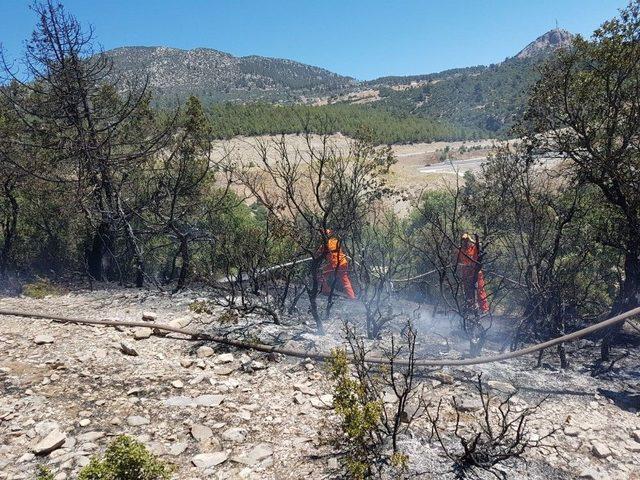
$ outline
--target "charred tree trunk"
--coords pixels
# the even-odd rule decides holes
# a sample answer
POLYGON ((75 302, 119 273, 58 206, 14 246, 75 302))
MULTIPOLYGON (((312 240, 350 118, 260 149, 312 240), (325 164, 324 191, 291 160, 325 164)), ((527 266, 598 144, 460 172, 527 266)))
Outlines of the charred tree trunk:
MULTIPOLYGON (((611 310, 610 314, 613 316, 636 307, 640 304, 640 238, 636 237, 629 239, 629 246, 625 256, 624 269, 625 277, 611 310)), ((621 323, 613 327, 609 328, 604 331, 601 347, 601 361, 610 361, 612 342, 622 329, 624 324, 621 323)))
POLYGON ((8 217, 5 221, 3 232, 3 241, 2 248, 0 251, 0 277, 4 277, 7 273, 9 266, 11 251, 17 235, 17 226, 19 211, 19 205, 17 199, 9 189, 5 187, 5 194, 9 202, 10 206, 8 217))
POLYGON ((87 257, 88 272, 91 278, 96 281, 101 281, 106 280, 105 270, 108 270, 106 263, 107 263, 106 255, 108 251, 110 251, 111 236, 109 223, 105 222, 102 222, 96 231, 93 236, 91 248, 88 252, 87 257))
POLYGON ((176 286, 174 290, 174 294, 184 288, 187 280, 190 268, 190 254, 188 246, 188 241, 186 236, 182 236, 180 239, 180 257, 182 262, 179 275, 176 286))
POLYGON ((311 288, 307 288, 310 305, 310 312, 316 323, 318 334, 323 335, 325 333, 322 319, 318 309, 317 299, 320 288, 319 279, 319 272, 323 257, 321 257, 312 259, 311 268, 311 288))

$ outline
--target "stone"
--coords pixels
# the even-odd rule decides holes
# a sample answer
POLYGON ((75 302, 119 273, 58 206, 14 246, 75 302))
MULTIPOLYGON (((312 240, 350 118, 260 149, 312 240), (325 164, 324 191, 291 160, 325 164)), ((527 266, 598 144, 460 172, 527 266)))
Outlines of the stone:
POLYGON ((578 428, 574 426, 569 425, 564 427, 564 434, 569 437, 576 437, 580 434, 581 430, 578 428))
POLYGON ((132 416, 127 417, 127 424, 131 426, 140 426, 149 424, 150 422, 148 418, 141 416, 134 415, 132 416))
POLYGON ((167 454, 167 450, 166 448, 162 443, 153 441, 155 442, 151 442, 147 445, 148 449, 153 455, 158 456, 162 456, 167 454))
POLYGON ((177 442, 172 444, 168 451, 169 455, 176 456, 181 455, 188 447, 188 443, 186 442, 177 442))
POLYGON ((137 351, 132 347, 126 343, 121 341, 120 346, 120 351, 125 354, 131 356, 137 356, 139 355, 137 351))
POLYGON ((90 419, 86 418, 84 418, 78 422, 81 427, 85 427, 87 426, 91 423, 90 419))
POLYGON ((175 328, 182 329, 188 326, 192 321, 191 317, 187 316, 183 316, 169 321, 168 325, 175 328))
POLYGON ((214 351, 211 347, 207 346, 200 346, 196 351, 196 356, 199 358, 204 358, 211 357, 214 353, 214 351))
POLYGON ((28 452, 24 454, 19 458, 18 457, 17 463, 22 463, 32 461, 35 457, 34 453, 28 452))
POLYGON ((195 407, 196 403, 194 399, 190 397, 186 396, 174 396, 166 399, 163 402, 165 406, 180 407, 195 407))
POLYGON ((218 365, 213 367, 213 372, 218 375, 225 376, 229 375, 234 372, 238 368, 232 365, 218 365))
POLYGON ((72 449, 76 445, 77 441, 76 438, 72 437, 67 437, 64 444, 63 443, 62 448, 72 449))
POLYGON ((204 453, 196 455, 191 460, 194 466, 201 468, 208 468, 224 463, 228 458, 228 454, 225 452, 215 452, 213 453, 204 453))
POLYGON ((496 381, 488 381, 487 384, 491 389, 507 395, 512 394, 517 392, 517 388, 512 385, 508 383, 496 381))
POLYGON ((626 449, 627 450, 633 453, 640 453, 640 443, 631 441, 628 442, 624 444, 624 445, 626 449))
POLYGON ((293 389, 307 395, 315 395, 315 391, 309 386, 305 384, 293 384, 293 389))
POLYGON ((66 434, 58 429, 54 429, 32 447, 32 452, 37 455, 45 455, 61 447, 64 443, 66 438, 66 434))
POLYGON ((235 427, 234 428, 230 428, 226 430, 222 433, 222 438, 229 441, 239 443, 243 442, 246 438, 247 432, 244 428, 235 427))
POLYGON ((77 436, 77 440, 84 443, 85 442, 94 442, 94 441, 104 437, 106 433, 99 431, 91 431, 77 436))
POLYGON ((37 423, 34 427, 35 433, 39 436, 43 437, 50 433, 51 431, 56 430, 60 430, 60 427, 58 423, 54 421, 45 420, 37 423))
POLYGON ((594 468, 587 468, 580 473, 578 477, 581 480, 604 480, 605 478, 594 468))
POLYGON ((319 397, 311 397, 310 400, 312 406, 316 408, 325 410, 329 410, 333 408, 333 396, 328 394, 327 395, 323 395, 319 397))
POLYGON ((157 314, 154 312, 150 311, 146 311, 142 313, 142 320, 145 321, 155 321, 157 317, 157 314))
POLYGON ((445 372, 441 371, 436 371, 438 372, 433 372, 431 375, 432 377, 446 385, 452 385, 454 382, 454 377, 451 375, 445 372))
POLYGON ((214 359, 214 363, 221 364, 230 363, 234 361, 234 357, 232 353, 226 353, 224 354, 219 355, 214 359))
POLYGON ((591 451, 596 457, 600 458, 604 458, 608 457, 612 453, 608 446, 600 442, 593 442, 592 445, 591 451))
POLYGON ((253 360, 250 364, 251 368, 252 368, 255 370, 263 370, 267 368, 267 366, 266 364, 262 362, 257 360, 253 360))
POLYGON ((133 338, 137 340, 146 339, 152 336, 153 331, 151 328, 145 327, 138 327, 133 329, 133 338))
POLYGON ((464 398, 459 402, 457 404, 457 410, 464 412, 470 412, 479 410, 483 408, 482 400, 474 398, 464 398))
POLYGON ((184 387, 184 383, 180 380, 175 380, 171 382, 171 384, 172 386, 177 389, 181 389, 184 387))
POLYGON ((50 335, 44 334, 40 335, 38 335, 34 338, 34 342, 38 345, 49 344, 54 343, 54 337, 50 335))
POLYGON ((191 434, 193 438, 200 442, 204 441, 210 438, 213 434, 212 429, 207 426, 199 424, 194 424, 191 428, 191 434))
POLYGON ((269 457, 273 455, 273 451, 270 445, 265 443, 261 443, 254 447, 247 453, 243 455, 237 456, 232 458, 232 461, 243 464, 248 466, 252 466, 269 457))
POLYGON ((330 470, 337 470, 339 466, 338 460, 335 458, 333 457, 329 459, 327 465, 330 470))
POLYGON ((90 458, 86 456, 82 455, 77 457, 76 458, 76 465, 81 468, 87 466, 90 462, 90 458))
POLYGON ((188 368, 192 366, 194 364, 194 360, 190 358, 182 358, 180 361, 180 365, 184 368, 188 368))
POLYGON ((640 443, 640 430, 634 430, 631 434, 631 438, 633 438, 636 442, 640 443))
POLYGON ((199 396, 194 399, 195 403, 199 406, 214 407, 219 406, 224 400, 224 395, 205 394, 199 396))

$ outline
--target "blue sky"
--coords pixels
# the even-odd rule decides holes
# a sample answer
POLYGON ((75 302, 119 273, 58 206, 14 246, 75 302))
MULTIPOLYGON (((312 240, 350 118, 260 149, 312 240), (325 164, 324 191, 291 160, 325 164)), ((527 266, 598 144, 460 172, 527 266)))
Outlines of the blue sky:
MULTIPOLYGON (((291 59, 323 67, 338 73, 361 79, 369 79, 385 75, 404 75, 436 72, 449 68, 494 63, 514 54, 535 38, 558 24, 562 28, 588 36, 603 21, 614 16, 627 0, 408 0, 402 1, 362 0, 67 0, 63 4, 83 22, 94 26, 98 40, 105 49, 128 45, 163 45, 181 48, 210 47, 237 55, 253 54, 291 59)), ((0 0, 0 42, 11 58, 18 55, 34 24, 34 15, 29 9, 30 0, 0 0)))

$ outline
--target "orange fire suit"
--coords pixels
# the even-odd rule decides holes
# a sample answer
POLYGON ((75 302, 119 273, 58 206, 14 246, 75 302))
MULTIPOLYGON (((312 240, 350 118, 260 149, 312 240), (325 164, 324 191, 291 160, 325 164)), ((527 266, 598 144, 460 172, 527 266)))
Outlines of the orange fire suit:
POLYGON ((487 313, 489 308, 483 273, 478 264, 479 258, 479 253, 477 245, 474 242, 468 241, 461 246, 458 250, 457 261, 457 268, 462 280, 464 294, 467 307, 474 310, 477 308, 483 313, 487 313))
POLYGON ((326 262, 321 273, 321 286, 323 294, 328 294, 331 292, 333 283, 332 280, 336 281, 340 281, 344 292, 349 299, 356 299, 347 271, 348 261, 346 256, 340 247, 340 241, 335 237, 330 237, 322 249, 326 262))

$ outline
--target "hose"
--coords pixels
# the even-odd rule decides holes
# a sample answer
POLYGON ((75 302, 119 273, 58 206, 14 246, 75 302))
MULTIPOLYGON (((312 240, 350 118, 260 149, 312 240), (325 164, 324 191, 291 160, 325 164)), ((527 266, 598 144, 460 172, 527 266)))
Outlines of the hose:
MULTIPOLYGON (((195 340, 204 340, 244 349, 248 349, 268 353, 275 353, 298 358, 310 358, 320 361, 325 361, 331 358, 330 354, 313 352, 306 350, 296 350, 281 348, 265 344, 245 342, 199 332, 195 332, 168 325, 145 322, 120 321, 112 320, 93 320, 52 315, 40 313, 8 310, 0 310, 0 316, 8 316, 43 319, 63 323, 83 324, 105 326, 140 327, 147 327, 157 330, 180 334, 188 336, 195 340)), ((413 366, 420 367, 463 366, 483 364, 507 360, 536 352, 559 344, 576 340, 595 332, 623 322, 635 315, 640 315, 640 306, 598 323, 577 331, 548 341, 515 351, 497 355, 457 360, 451 359, 416 359, 413 366)), ((369 357, 364 361, 374 364, 387 364, 391 361, 387 358, 369 357)), ((408 360, 397 359, 393 361, 395 365, 404 366, 409 364, 408 360)))

